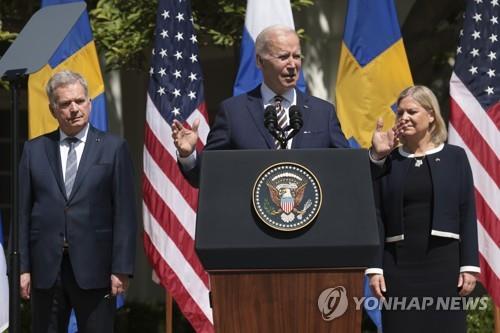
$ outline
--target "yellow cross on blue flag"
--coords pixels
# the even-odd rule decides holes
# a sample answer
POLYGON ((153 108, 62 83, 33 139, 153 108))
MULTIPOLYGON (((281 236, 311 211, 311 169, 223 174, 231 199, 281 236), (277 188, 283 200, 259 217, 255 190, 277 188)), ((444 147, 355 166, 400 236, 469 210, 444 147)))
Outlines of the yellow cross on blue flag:
MULTIPOLYGON (((349 0, 345 23, 336 87, 336 97, 337 113, 344 133, 352 147, 361 147, 368 148, 371 144, 371 139, 378 118, 383 118, 385 131, 394 125, 396 100, 402 90, 407 87, 413 85, 412 78, 401 34, 396 10, 393 0, 349 0)), ((379 310, 366 310, 369 316, 378 328, 382 329, 381 315, 379 310)), ((364 291, 365 297, 373 296, 365 277, 364 291)))
MULTIPOLYGON (((48 107, 49 102, 45 90, 46 84, 52 75, 62 70, 70 70, 80 73, 87 80, 89 87, 89 96, 92 101, 92 111, 90 117, 90 123, 95 127, 103 131, 107 130, 106 100, 100 66, 87 12, 85 10, 52 56, 48 63, 37 72, 29 76, 28 87, 28 107, 29 139, 53 131, 58 127, 57 122, 52 116, 48 107)), ((82 0, 42 0, 42 7, 53 5, 76 2, 80 2, 82 0)))
POLYGON ((401 34, 396 11, 393 0, 350 0, 348 4, 336 86, 336 96, 337 112, 344 133, 353 147, 369 147, 371 143, 371 137, 376 125, 376 121, 380 116, 384 121, 384 129, 390 128, 394 125, 395 117, 394 108, 397 97, 402 90, 412 84, 412 78, 401 34))

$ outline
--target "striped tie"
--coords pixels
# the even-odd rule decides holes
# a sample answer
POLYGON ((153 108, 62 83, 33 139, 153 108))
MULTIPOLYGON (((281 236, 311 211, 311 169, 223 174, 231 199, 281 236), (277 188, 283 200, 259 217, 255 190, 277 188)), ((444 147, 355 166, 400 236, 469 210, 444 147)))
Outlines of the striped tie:
MULTIPOLYGON (((283 97, 277 94, 274 98, 274 105, 277 113, 278 125, 280 129, 284 129, 286 126, 287 121, 286 112, 285 108, 283 108, 282 104, 283 100, 283 97)), ((275 141, 276 149, 282 149, 278 140, 275 141)))
POLYGON ((70 196, 75 179, 77 171, 77 155, 75 150, 75 146, 79 139, 72 137, 67 137, 65 140, 69 146, 69 148, 66 165, 65 176, 65 184, 66 194, 68 198, 70 196))

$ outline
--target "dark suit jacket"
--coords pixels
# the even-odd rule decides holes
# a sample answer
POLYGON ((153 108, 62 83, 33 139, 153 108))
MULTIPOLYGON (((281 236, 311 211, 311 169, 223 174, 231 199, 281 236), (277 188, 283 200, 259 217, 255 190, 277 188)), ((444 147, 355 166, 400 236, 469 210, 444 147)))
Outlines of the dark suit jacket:
MULTIPOLYGON (((264 125, 264 110, 260 87, 259 86, 248 93, 232 97, 222 102, 212 127, 209 133, 205 150, 254 149, 275 149, 275 140, 264 125)), ((293 138, 292 149, 309 148, 348 148, 349 145, 342 131, 333 105, 321 99, 308 95, 296 90, 297 96, 297 104, 302 114, 303 126, 298 134, 293 138)), ((197 158, 197 168, 184 173, 192 185, 197 186, 201 158, 197 158)))
MULTIPOLYGON (((465 152, 462 148, 451 145, 444 145, 442 150, 426 157, 430 170, 433 189, 433 203, 431 235, 460 239, 460 266, 474 266, 479 267, 477 230, 473 179, 469 163, 465 152)), ((375 194, 379 224, 381 247, 377 261, 373 267, 382 268, 382 248, 388 237, 396 241, 404 234, 403 215, 403 193, 407 171, 414 159, 401 156, 395 149, 386 160, 387 168, 387 173, 375 183, 375 194)))
MULTIPOLYGON (((205 150, 244 149, 275 149, 275 140, 264 126, 264 109, 259 85, 257 88, 248 93, 233 97, 223 101, 212 128, 208 136, 205 150)), ((301 130, 293 139, 291 148, 349 148, 348 143, 342 131, 334 109, 333 105, 318 98, 308 95, 296 90, 297 96, 297 105, 300 109, 304 124, 301 130)))
POLYGON ((133 168, 126 142, 122 139, 110 134, 102 132, 90 126, 71 195, 67 199, 63 179, 59 146, 59 130, 28 141, 25 145, 19 168, 20 230, 20 246, 21 272, 30 272, 33 288, 49 288, 53 286, 58 274, 62 260, 64 235, 66 230, 70 259, 76 280, 82 289, 106 288, 110 286, 110 274, 117 273, 132 275, 135 257, 136 217, 133 168))

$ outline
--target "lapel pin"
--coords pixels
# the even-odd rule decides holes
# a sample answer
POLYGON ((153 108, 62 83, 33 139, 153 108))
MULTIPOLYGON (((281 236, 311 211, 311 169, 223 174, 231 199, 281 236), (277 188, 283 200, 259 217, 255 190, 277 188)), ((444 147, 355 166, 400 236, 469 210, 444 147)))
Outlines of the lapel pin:
POLYGON ((435 160, 436 162, 440 162, 440 158, 436 158, 435 160))
POLYGON ((307 105, 302 106, 306 109, 308 109, 310 107, 307 105))

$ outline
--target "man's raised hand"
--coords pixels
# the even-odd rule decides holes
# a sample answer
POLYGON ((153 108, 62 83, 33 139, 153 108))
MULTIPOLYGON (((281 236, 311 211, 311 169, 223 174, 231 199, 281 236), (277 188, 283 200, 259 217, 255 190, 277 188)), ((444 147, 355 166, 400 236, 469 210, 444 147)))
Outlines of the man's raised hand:
POLYGON ((181 122, 176 119, 175 118, 171 126, 172 132, 172 137, 174 144, 178 151, 180 157, 187 157, 192 154, 195 149, 199 137, 198 132, 198 128, 200 123, 200 119, 195 119, 191 128, 189 129, 183 126, 181 122))

